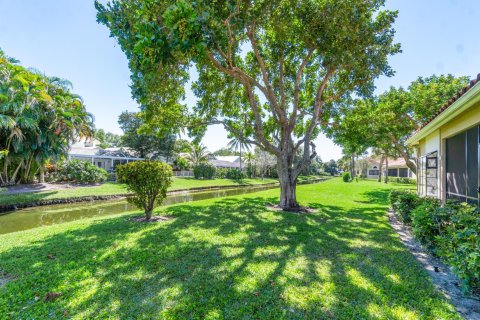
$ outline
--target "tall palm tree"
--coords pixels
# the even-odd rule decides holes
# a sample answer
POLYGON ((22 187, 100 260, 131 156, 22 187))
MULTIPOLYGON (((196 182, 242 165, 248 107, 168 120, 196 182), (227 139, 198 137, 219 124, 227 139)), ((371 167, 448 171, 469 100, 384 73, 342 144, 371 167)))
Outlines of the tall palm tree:
POLYGON ((227 145, 229 149, 235 151, 239 150, 240 158, 240 170, 242 170, 242 149, 249 151, 251 149, 251 145, 250 144, 245 142, 243 138, 239 138, 235 136, 231 138, 227 145))
POLYGON ((186 156, 186 158, 194 168, 196 166, 201 163, 206 162, 208 161, 208 157, 210 153, 207 149, 207 147, 202 144, 192 144, 189 152, 186 156))
POLYGON ((251 152, 246 152, 244 156, 245 162, 247 165, 249 169, 250 170, 248 170, 252 178, 254 175, 254 163, 256 159, 255 154, 251 152))

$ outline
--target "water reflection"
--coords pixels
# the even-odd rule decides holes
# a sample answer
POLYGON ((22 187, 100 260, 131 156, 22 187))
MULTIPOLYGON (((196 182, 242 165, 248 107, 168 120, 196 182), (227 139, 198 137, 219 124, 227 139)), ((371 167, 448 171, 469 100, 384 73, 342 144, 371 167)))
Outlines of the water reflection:
MULTIPOLYGON (((13 212, 0 215, 0 234, 4 234, 33 228, 43 226, 57 224, 81 219, 122 213, 130 211, 139 210, 124 200, 110 200, 108 201, 98 201, 69 204, 53 205, 22 209, 13 212)), ((258 186, 235 188, 201 192, 183 192, 173 195, 168 196, 164 204, 167 205, 213 198, 245 194, 279 187, 276 185, 270 185, 268 186, 258 186)))

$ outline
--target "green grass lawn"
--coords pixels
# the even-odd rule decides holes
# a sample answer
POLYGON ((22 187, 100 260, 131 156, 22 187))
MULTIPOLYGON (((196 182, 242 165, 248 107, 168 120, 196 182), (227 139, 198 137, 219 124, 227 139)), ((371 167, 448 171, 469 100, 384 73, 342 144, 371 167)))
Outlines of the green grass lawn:
POLYGON ((0 270, 16 278, 0 290, 0 317, 16 319, 74 318, 147 319, 411 319, 460 319, 452 307, 434 289, 427 274, 403 245, 388 223, 386 213, 389 188, 403 186, 366 181, 346 183, 337 178, 319 184, 299 186, 298 196, 301 203, 318 209, 317 213, 303 215, 266 210, 265 204, 277 202, 279 191, 274 189, 236 197, 220 198, 159 208, 157 213, 176 217, 168 222, 146 224, 128 221, 130 214, 106 218, 84 220, 0 236, 0 270), (58 292, 62 295, 55 301, 47 302, 43 299, 48 292, 58 292))
MULTIPOLYGON (((8 205, 24 203, 30 203, 41 200, 59 199, 88 196, 102 196, 128 193, 124 184, 110 183, 105 183, 97 186, 87 186, 63 190, 47 191, 33 192, 17 194, 0 194, 0 204, 4 205, 8 205)), ((206 187, 214 187, 242 185, 255 185, 276 182, 278 181, 274 179, 249 179, 235 180, 225 179, 203 180, 198 180, 188 177, 179 177, 173 179, 173 183, 169 191, 206 187)))

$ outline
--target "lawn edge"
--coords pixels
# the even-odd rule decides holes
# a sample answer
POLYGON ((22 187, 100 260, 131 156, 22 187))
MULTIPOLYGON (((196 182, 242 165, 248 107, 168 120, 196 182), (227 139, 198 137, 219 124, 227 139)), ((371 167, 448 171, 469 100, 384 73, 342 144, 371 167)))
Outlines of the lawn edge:
MULTIPOLYGON (((3 212, 13 211, 18 209, 43 206, 61 204, 65 204, 82 202, 86 202, 124 199, 132 193, 118 193, 120 194, 102 195, 92 195, 77 197, 69 197, 52 199, 40 200, 32 202, 24 202, 6 205, 0 205, 0 213, 3 212)), ((211 186, 176 189, 167 192, 167 195, 173 195, 187 191, 198 192, 214 190, 229 189, 249 187, 262 187, 279 185, 279 182, 267 182, 269 183, 251 184, 244 184, 221 186, 211 186)), ((329 177, 324 177, 320 178, 314 178, 300 181, 298 184, 306 184, 324 181, 330 179, 329 177)))

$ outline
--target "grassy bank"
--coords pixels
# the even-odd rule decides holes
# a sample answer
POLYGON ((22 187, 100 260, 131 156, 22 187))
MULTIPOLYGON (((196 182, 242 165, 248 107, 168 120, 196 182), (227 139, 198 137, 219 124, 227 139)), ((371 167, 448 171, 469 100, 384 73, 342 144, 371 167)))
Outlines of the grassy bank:
POLYGON ((152 319, 446 319, 460 319, 451 306, 434 289, 426 273, 402 244, 388 223, 385 213, 389 188, 393 186, 367 181, 344 183, 337 178, 320 184, 300 186, 297 191, 301 203, 317 209, 317 213, 303 215, 267 210, 265 204, 278 201, 278 189, 243 196, 214 199, 160 208, 158 214, 173 216, 173 220, 161 223, 135 223, 127 220, 132 214, 109 218, 85 220, 0 236, 0 269, 14 279, 0 290, 0 314, 10 318, 103 318, 120 319, 141 317, 152 319), (60 296, 45 301, 48 292, 56 292, 60 296))
MULTIPOLYGON (((27 203, 33 203, 41 200, 64 199, 75 197, 98 196, 107 196, 127 193, 125 184, 109 183, 104 183, 103 185, 79 187, 69 189, 12 194, 0 194, 0 205, 9 205, 27 203)), ((214 187, 242 185, 256 185, 275 182, 278 180, 272 179, 249 179, 235 180, 225 179, 203 180, 196 180, 192 178, 184 177, 177 177, 173 179, 173 183, 169 191, 207 187, 214 187)))

